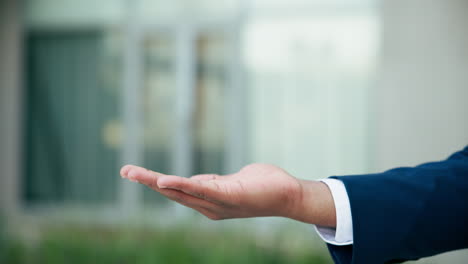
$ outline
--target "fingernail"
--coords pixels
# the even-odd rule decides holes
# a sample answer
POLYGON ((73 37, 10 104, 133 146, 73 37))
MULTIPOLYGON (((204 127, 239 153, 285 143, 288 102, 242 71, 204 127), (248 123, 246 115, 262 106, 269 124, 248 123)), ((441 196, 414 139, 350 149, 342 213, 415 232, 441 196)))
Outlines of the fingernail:
POLYGON ((163 188, 167 188, 167 185, 163 184, 164 183, 159 183, 159 180, 157 184, 158 188, 165 189, 163 188))
POLYGON ((132 170, 128 172, 127 175, 127 179, 128 179, 133 182, 136 182, 135 177, 135 175, 134 170, 133 172, 132 170))
POLYGON ((164 184, 164 180, 161 180, 165 177, 161 177, 157 182, 158 189, 159 188, 167 188, 167 185, 164 184))

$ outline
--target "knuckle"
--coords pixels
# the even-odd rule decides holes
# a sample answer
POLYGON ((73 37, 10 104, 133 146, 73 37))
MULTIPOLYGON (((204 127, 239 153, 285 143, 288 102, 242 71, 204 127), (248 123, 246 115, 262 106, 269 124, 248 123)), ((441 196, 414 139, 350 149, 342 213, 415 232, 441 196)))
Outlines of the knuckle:
POLYGON ((150 187, 152 189, 158 189, 157 180, 157 178, 155 177, 149 182, 148 187, 150 187))

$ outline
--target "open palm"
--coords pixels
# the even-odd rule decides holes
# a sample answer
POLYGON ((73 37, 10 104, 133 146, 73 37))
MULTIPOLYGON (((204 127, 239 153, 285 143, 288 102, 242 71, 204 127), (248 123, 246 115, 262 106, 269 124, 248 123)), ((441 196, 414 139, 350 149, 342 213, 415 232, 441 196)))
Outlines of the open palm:
POLYGON ((301 182, 280 168, 266 164, 253 164, 245 167, 236 173, 224 176, 212 174, 195 175, 189 178, 162 174, 139 167, 130 165, 124 166, 121 171, 121 176, 146 185, 165 196, 181 204, 194 209, 214 220, 221 219, 266 216, 285 216, 290 215, 291 211, 301 199, 302 193, 302 187, 301 182))

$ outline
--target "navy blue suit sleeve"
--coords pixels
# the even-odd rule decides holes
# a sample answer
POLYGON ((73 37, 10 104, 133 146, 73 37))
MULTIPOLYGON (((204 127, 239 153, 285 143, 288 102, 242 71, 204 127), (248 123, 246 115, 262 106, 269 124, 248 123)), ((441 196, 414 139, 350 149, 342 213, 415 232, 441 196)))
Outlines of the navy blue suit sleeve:
POLYGON ((408 260, 412 260, 449 251, 468 247, 468 146, 465 149, 452 155, 447 160, 423 164, 412 168, 397 168, 382 173, 362 175, 332 177, 343 181, 349 196, 353 222, 354 245, 350 246, 339 246, 327 245, 336 263, 351 263, 355 264, 376 263, 396 263, 408 260))

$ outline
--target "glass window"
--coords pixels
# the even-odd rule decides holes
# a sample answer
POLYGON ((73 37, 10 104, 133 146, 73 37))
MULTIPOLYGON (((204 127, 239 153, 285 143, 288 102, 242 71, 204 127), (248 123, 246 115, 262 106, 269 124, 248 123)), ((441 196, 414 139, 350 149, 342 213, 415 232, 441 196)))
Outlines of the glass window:
MULTIPOLYGON (((161 34, 153 34, 145 38, 143 42, 143 62, 144 66, 143 75, 143 111, 144 115, 143 130, 144 144, 143 165, 152 170, 168 174, 171 174, 171 152, 174 140, 175 100, 176 95, 175 84, 174 53, 175 55, 174 43, 175 41, 171 34, 159 33, 161 34)), ((163 199, 148 188, 144 188, 144 200, 150 202, 163 199)))
POLYGON ((105 87, 113 83, 105 80, 106 76, 104 70, 106 59, 103 52, 104 38, 99 31, 36 31, 28 34, 26 43, 27 77, 26 129, 27 133, 25 182, 24 191, 25 199, 29 202, 92 202, 109 202, 116 198, 116 180, 115 173, 117 169, 118 149, 116 142, 118 135, 118 125, 116 121, 119 117, 118 106, 119 94, 114 87, 105 87))
POLYGON ((196 42, 197 70, 195 124, 194 161, 194 174, 211 173, 221 173, 224 171, 225 143, 224 121, 225 115, 224 110, 226 101, 230 99, 226 97, 226 65, 225 61, 226 47, 224 35, 210 32, 204 32, 198 36, 196 42))

